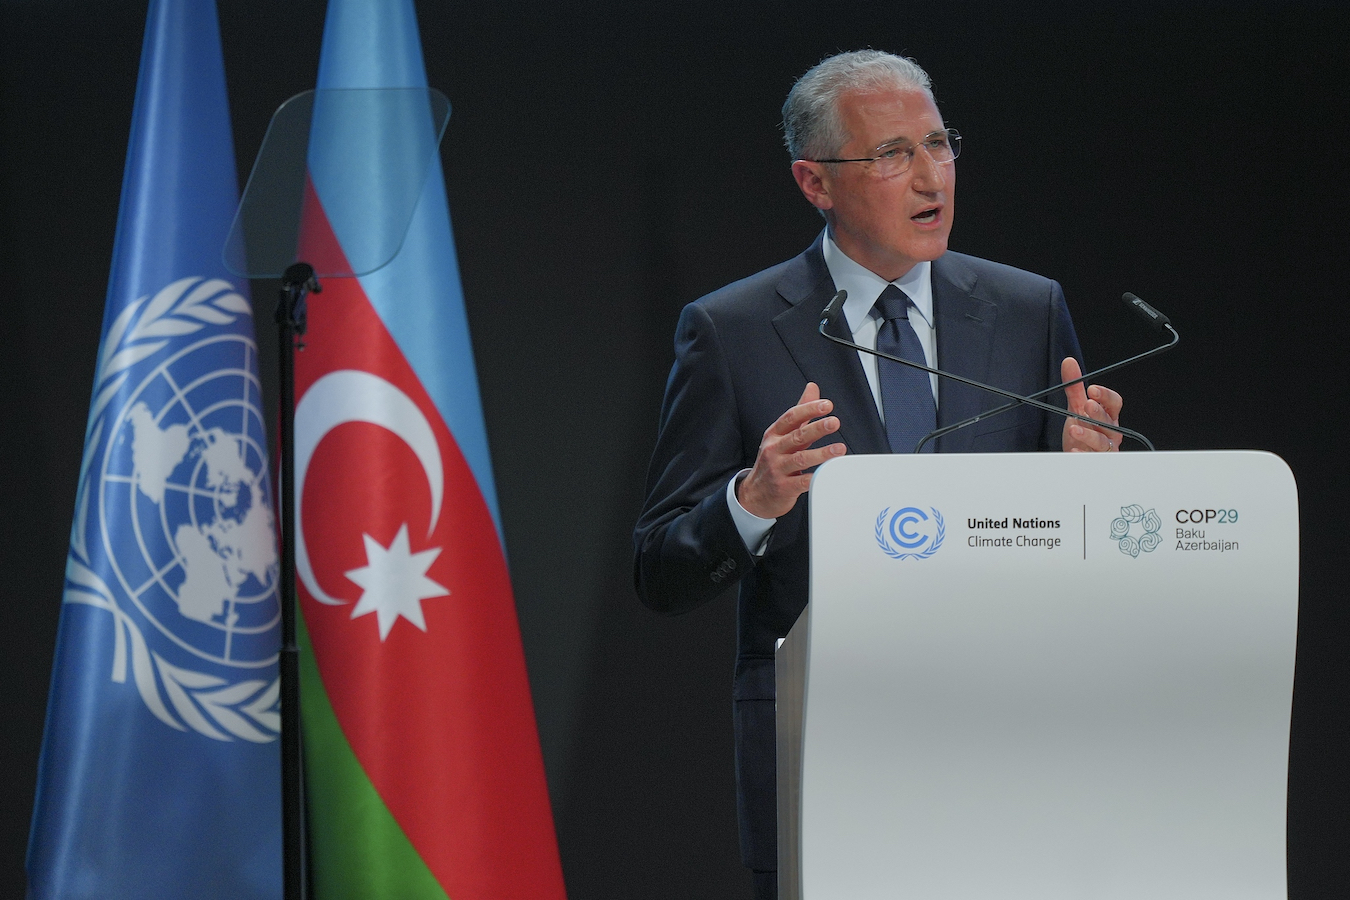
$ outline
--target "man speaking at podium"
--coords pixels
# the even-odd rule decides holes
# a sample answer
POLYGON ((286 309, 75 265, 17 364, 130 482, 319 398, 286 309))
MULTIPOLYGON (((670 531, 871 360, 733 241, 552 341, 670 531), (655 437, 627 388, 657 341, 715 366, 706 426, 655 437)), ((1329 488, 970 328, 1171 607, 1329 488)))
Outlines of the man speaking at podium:
MULTIPOLYGON (((825 232, 801 255, 686 305, 675 333, 676 358, 665 393, 644 510, 635 529, 637 591, 646 606, 672 615, 695 608, 738 582, 738 647, 733 690, 741 853, 762 899, 777 896, 774 669, 776 640, 786 635, 808 600, 807 490, 814 467, 844 453, 912 452, 927 433, 1004 402, 994 394, 831 343, 817 333, 822 311, 839 290, 848 291, 837 333, 853 342, 1025 395, 1080 376, 1079 348, 1060 285, 1041 276, 946 250, 953 220, 959 133, 943 124, 926 73, 911 60, 872 50, 838 54, 817 64, 795 84, 783 108, 783 125, 796 185, 827 222, 825 232)), ((939 438, 939 452, 1064 450, 1105 452, 1118 449, 1118 434, 1024 406, 939 438)), ((1113 390, 1077 385, 1050 401, 1097 420, 1117 424, 1122 400, 1113 390)))

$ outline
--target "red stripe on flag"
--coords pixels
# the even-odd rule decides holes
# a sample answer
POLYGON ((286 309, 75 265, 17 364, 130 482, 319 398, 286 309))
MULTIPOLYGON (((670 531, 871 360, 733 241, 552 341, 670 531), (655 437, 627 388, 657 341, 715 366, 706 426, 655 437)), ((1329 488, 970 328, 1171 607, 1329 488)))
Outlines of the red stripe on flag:
MULTIPOLYGON (((318 379, 334 371, 355 370, 379 376, 410 398, 433 428, 444 470, 444 499, 438 522, 430 535, 431 492, 422 464, 400 437, 377 425, 356 421, 335 426, 321 441, 309 464, 301 501, 304 535, 316 580, 323 591, 348 603, 338 606, 317 602, 301 584, 299 593, 323 681, 338 720, 363 768, 422 858, 452 899, 565 896, 509 574, 493 519, 472 472, 442 418, 355 278, 326 278, 322 293, 310 298, 306 348, 297 355, 296 395, 301 398, 318 379), (366 536, 388 549, 405 524, 411 553, 440 549, 424 576, 450 592, 420 600, 426 631, 400 616, 382 641, 376 613, 352 617, 363 588, 344 574, 368 565, 366 536)), ((328 259, 341 252, 311 189, 307 191, 306 246, 328 259)), ((435 298, 407 298, 409 302, 435 302, 435 298)))

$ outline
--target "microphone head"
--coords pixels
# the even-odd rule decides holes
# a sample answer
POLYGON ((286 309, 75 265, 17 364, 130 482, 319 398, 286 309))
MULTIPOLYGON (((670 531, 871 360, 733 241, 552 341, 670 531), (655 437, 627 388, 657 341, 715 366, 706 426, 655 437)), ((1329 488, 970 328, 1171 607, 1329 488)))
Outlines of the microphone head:
POLYGON ((1165 326, 1170 325, 1170 320, 1155 308, 1131 292, 1125 292, 1121 299, 1131 308, 1152 325, 1155 330, 1162 331, 1165 326))
POLYGON ((820 323, 821 329, 832 326, 837 319, 848 296, 846 290, 840 290, 834 296, 823 310, 820 323))

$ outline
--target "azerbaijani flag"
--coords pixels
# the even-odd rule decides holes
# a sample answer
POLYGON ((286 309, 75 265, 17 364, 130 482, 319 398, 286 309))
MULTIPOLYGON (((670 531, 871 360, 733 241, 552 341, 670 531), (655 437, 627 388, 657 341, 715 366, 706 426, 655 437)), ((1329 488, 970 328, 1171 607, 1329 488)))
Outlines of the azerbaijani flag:
MULTIPOLYGON (((505 554, 440 165, 432 165, 401 249, 390 264, 359 278, 324 278, 322 293, 309 298, 309 329, 296 362, 297 587, 301 606, 302 695, 313 885, 318 900, 353 897, 551 900, 565 893, 505 554)), ((310 190, 301 255, 336 260, 366 242, 387 202, 329 174, 382 163, 383 128, 354 141, 329 139, 323 120, 324 90, 427 87, 412 0, 330 0, 324 34, 309 155, 310 190)))
POLYGON ((257 357, 247 283, 227 274, 220 253, 239 198, 215 0, 154 0, 149 4, 104 317, 71 538, 27 864, 30 900, 140 900, 144 898, 279 898, 282 892, 277 654, 279 642, 278 563, 257 357))

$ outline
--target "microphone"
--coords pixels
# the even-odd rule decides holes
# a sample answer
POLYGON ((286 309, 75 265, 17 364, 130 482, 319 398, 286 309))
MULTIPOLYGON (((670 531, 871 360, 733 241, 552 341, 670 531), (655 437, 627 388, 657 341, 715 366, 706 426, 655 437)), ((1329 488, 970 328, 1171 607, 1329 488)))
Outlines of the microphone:
POLYGON ((819 328, 821 329, 832 326, 837 319, 848 296, 846 290, 839 290, 829 302, 823 310, 819 328))
MULTIPOLYGON (((1132 293, 1127 292, 1121 297, 1125 304, 1146 320, 1155 330, 1171 332, 1172 337, 1169 343, 1158 346, 1144 352, 1085 374, 1074 380, 1055 385, 1029 395, 1029 399, 1038 399, 1049 394, 1100 376, 1171 349, 1179 342, 1179 335, 1171 325, 1169 319, 1155 308, 1132 293)), ((916 452, 928 442, 988 418, 1001 414, 1021 405, 1017 400, 936 430, 925 436, 917 445, 916 452)), ((1136 438, 1151 450, 1155 449, 1151 442, 1141 435, 1119 426, 1111 426, 1111 430, 1136 438)))
MULTIPOLYGON (((915 448, 916 453, 931 439, 1025 404, 1054 414, 1071 418, 1126 435, 1139 441, 1151 450, 1155 449, 1152 443, 1143 435, 1133 430, 1111 423, 1099 421, 1041 401, 1040 397, 1128 364, 1132 359, 1097 370, 1072 381, 1053 386, 1029 396, 1022 395, 880 351, 828 333, 826 329, 837 321, 847 295, 845 291, 839 291, 824 308, 818 330, 821 335, 831 342, 949 379, 1010 399, 1009 403, 939 430, 925 437, 915 448)), ((1141 355, 1137 359, 1167 349, 1178 341, 1177 333, 1167 326, 1174 336, 1173 343, 1141 355)), ((1154 315, 1161 317, 1160 313, 1148 306, 1154 315)), ((1137 305, 1141 315, 1148 315, 1137 305)))
POLYGON ((1122 297, 1123 301, 1148 321, 1155 330, 1161 331, 1165 328, 1170 329, 1170 320, 1163 314, 1131 292, 1125 292, 1122 297))

